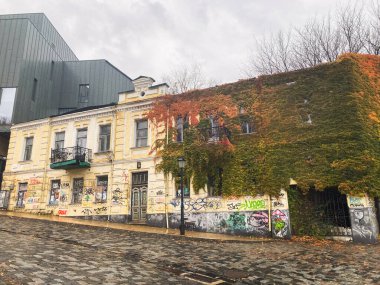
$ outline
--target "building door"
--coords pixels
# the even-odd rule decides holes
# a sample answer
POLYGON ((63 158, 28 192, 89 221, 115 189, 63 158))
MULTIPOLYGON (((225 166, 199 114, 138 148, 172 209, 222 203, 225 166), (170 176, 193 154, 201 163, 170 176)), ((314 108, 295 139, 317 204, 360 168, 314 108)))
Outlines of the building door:
POLYGON ((145 222, 146 218, 147 206, 147 201, 148 179, 148 172, 141 172, 137 173, 133 173, 132 176, 132 221, 145 222))

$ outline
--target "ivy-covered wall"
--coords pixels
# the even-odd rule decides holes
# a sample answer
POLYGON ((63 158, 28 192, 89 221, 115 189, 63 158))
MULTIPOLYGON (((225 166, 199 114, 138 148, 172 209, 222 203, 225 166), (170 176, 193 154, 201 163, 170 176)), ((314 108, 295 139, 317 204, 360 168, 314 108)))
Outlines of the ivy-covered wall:
POLYGON ((158 99, 148 116, 162 130, 169 130, 167 138, 157 142, 155 149, 163 161, 157 166, 159 170, 176 175, 178 171, 176 158, 183 155, 187 161, 186 174, 193 179, 194 189, 204 188, 210 176, 221 180, 220 187, 223 195, 252 195, 263 194, 278 195, 281 188, 287 189, 290 177, 296 180, 299 188, 305 192, 311 187, 322 191, 329 186, 337 186, 342 193, 358 194, 365 192, 372 196, 380 196, 380 97, 379 93, 380 57, 348 54, 342 56, 337 62, 321 65, 314 68, 241 81, 216 87, 158 99), (217 144, 204 139, 200 126, 206 125, 210 116, 219 119, 219 125, 225 126, 229 133, 217 144), (173 142, 176 130, 174 122, 178 116, 186 117, 189 123, 184 132, 184 143, 173 142), (247 118, 254 124, 254 132, 250 134, 241 134, 239 124, 247 118))

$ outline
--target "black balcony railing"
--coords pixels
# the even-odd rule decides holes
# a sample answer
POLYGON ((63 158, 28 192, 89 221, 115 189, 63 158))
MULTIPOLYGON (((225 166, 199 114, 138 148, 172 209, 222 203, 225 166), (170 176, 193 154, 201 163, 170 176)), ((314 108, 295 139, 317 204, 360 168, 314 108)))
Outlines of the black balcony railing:
POLYGON ((200 134, 201 134, 205 141, 210 142, 218 142, 222 140, 227 137, 228 138, 230 138, 230 133, 226 127, 222 126, 216 126, 218 127, 213 127, 203 128, 199 129, 200 134))
POLYGON ((92 151, 93 150, 78 146, 73 147, 64 148, 56 149, 52 149, 51 152, 51 163, 56 163, 74 160, 77 162, 90 162, 90 161, 92 157, 92 151))

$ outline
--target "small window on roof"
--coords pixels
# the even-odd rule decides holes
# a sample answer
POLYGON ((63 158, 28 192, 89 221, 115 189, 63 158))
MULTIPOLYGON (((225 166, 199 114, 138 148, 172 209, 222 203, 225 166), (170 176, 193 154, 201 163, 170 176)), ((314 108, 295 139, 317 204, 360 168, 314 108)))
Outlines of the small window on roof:
POLYGON ((89 92, 90 88, 89 84, 80 84, 79 87, 79 103, 88 103, 89 101, 89 92))

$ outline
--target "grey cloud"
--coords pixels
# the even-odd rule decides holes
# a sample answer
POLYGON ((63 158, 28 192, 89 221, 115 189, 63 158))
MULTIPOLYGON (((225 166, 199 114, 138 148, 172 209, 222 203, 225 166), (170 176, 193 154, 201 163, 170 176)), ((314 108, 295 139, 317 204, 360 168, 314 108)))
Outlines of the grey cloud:
POLYGON ((322 14, 335 7, 338 0, 197 0, 190 1, 180 0, 142 0, 138 1, 94 0, 57 0, 53 1, 39 0, 0 0, 3 13, 44 12, 71 47, 80 59, 88 59, 105 58, 132 77, 143 74, 158 78, 167 73, 175 66, 195 61, 201 64, 207 76, 221 82, 237 80, 240 75, 240 67, 246 58, 254 37, 293 25, 297 25, 318 14, 322 14))

